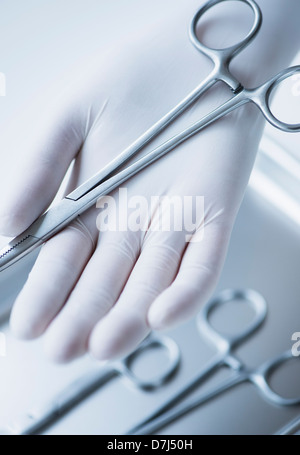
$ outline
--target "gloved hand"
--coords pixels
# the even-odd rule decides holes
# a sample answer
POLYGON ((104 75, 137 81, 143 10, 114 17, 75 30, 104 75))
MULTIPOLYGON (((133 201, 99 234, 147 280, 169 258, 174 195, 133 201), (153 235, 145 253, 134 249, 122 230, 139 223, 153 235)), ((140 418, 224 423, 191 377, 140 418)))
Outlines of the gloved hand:
MULTIPOLYGON (((166 329, 193 316, 212 293, 222 267, 235 218, 252 168, 263 125, 262 117, 253 106, 245 106, 211 126, 138 174, 121 187, 127 189, 127 199, 132 206, 128 209, 116 189, 112 194, 115 201, 106 213, 109 219, 117 211, 119 230, 105 229, 107 218, 99 219, 100 209, 94 207, 45 244, 24 288, 16 301, 11 318, 12 329, 20 338, 31 339, 45 333, 46 349, 50 357, 59 362, 69 361, 88 351, 98 359, 111 359, 128 353, 153 329, 166 329), (159 202, 151 206, 152 196, 177 198, 204 196, 204 213, 194 210, 199 237, 188 242, 186 229, 155 230, 159 217, 159 202), (121 228, 128 225, 128 212, 136 222, 147 226, 146 230, 121 228), (132 214, 133 208, 140 209, 139 216, 132 214)), ((186 30, 195 6, 192 2, 184 12, 178 7, 171 22, 162 14, 154 30, 144 30, 137 38, 130 36, 100 59, 96 67, 88 70, 56 104, 52 112, 47 111, 36 123, 31 136, 35 139, 25 149, 28 172, 23 169, 16 188, 8 190, 6 201, 1 204, 0 228, 5 235, 17 235, 30 225, 50 204, 71 162, 75 159, 67 193, 98 171, 168 111, 206 76, 210 67, 205 57, 192 47, 186 35, 186 30)), ((154 144, 159 143, 186 127, 231 95, 227 88, 217 86, 178 121, 164 132, 154 144)), ((267 62, 260 73, 261 81, 280 65, 289 63, 287 56, 267 62)), ((240 74, 249 73, 248 82, 257 82, 257 68, 253 69, 253 61, 240 61, 240 74)), ((251 51, 266 52, 258 38, 251 51)), ((238 33, 241 22, 232 27, 232 33, 238 33)), ((184 216, 178 210, 175 220, 182 221, 184 216)), ((145 149, 151 151, 153 143, 145 149)))

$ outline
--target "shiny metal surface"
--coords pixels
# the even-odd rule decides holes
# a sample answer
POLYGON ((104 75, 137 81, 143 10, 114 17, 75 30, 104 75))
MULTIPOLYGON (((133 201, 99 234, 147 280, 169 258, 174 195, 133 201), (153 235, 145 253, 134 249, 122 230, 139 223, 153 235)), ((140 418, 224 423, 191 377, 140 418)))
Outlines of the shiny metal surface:
POLYGON ((275 435, 285 436, 292 435, 296 435, 300 430, 300 416, 298 416, 282 428, 277 432, 276 431, 275 435))
POLYGON ((253 290, 225 290, 205 305, 197 318, 197 325, 200 335, 216 348, 216 355, 201 371, 198 375, 186 384, 182 389, 163 405, 157 411, 135 427, 127 434, 153 434, 173 422, 232 388, 245 382, 249 382, 255 385, 262 397, 271 403, 280 406, 294 406, 300 404, 300 394, 293 398, 287 398, 275 392, 272 388, 270 381, 273 371, 293 359, 291 349, 265 362, 259 368, 251 369, 234 354, 234 350, 250 336, 254 334, 264 321, 267 313, 266 303, 262 296, 253 290), (248 302, 253 306, 255 313, 253 320, 242 332, 230 336, 222 334, 213 327, 210 322, 210 314, 215 308, 235 300, 243 303, 248 302), (235 373, 231 377, 217 384, 193 400, 185 400, 193 391, 207 381, 215 371, 224 365, 235 373))
POLYGON ((94 365, 93 369, 81 375, 73 381, 50 400, 34 409, 29 410, 1 429, 5 434, 20 435, 29 435, 38 434, 71 410, 81 402, 96 391, 100 389, 117 376, 123 376, 129 384, 141 390, 152 391, 166 384, 174 375, 179 368, 180 360, 180 352, 177 344, 171 338, 164 336, 152 336, 147 338, 134 352, 121 361, 108 364, 106 367, 94 365), (150 349, 156 349, 165 350, 167 357, 164 367, 153 379, 144 379, 139 377, 132 368, 134 361, 145 352, 150 349))

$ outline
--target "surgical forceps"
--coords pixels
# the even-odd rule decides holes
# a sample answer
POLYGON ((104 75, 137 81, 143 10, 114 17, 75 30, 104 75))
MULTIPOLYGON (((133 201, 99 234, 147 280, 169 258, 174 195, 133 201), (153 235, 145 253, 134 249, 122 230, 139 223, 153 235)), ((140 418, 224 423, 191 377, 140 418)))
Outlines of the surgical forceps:
POLYGON ((197 319, 197 326, 200 334, 216 348, 217 352, 215 356, 204 369, 175 395, 150 416, 130 430, 127 434, 133 434, 138 435, 155 433, 174 421, 192 411, 216 397, 242 383, 251 382, 258 390, 264 399, 273 404, 283 406, 288 406, 300 404, 300 396, 296 398, 286 398, 273 391, 270 385, 270 377, 275 370, 293 358, 291 350, 287 351, 268 361, 258 368, 253 370, 249 368, 235 356, 234 350, 244 342, 261 326, 265 319, 267 310, 266 303, 263 297, 254 290, 225 290, 204 306, 197 319), (223 335, 213 328, 210 322, 211 313, 217 308, 231 301, 249 302, 255 311, 255 318, 244 331, 235 335, 223 335), (208 391, 193 399, 187 400, 185 399, 223 365, 234 371, 234 375, 212 387, 208 391))
POLYGON ((241 84, 230 72, 230 64, 233 58, 249 45, 258 33, 262 23, 262 13, 254 0, 233 0, 247 4, 252 10, 254 14, 254 23, 246 37, 237 44, 223 49, 212 49, 201 43, 197 36, 197 25, 202 16, 211 8, 218 4, 230 0, 210 0, 197 12, 192 20, 189 32, 190 39, 193 45, 213 62, 214 67, 210 75, 184 99, 126 149, 99 172, 72 192, 51 208, 39 218, 25 231, 20 235, 12 240, 7 246, 0 251, 0 272, 11 265, 56 234, 78 216, 94 205, 99 198, 106 195, 143 169, 215 121, 247 103, 253 103, 260 109, 266 120, 274 126, 286 132, 300 132, 300 124, 291 124, 282 122, 274 116, 270 108, 270 98, 279 83, 296 73, 300 73, 300 66, 291 67, 282 71, 277 75, 256 89, 246 89, 241 84), (222 81, 231 88, 234 96, 200 120, 195 123, 180 133, 174 136, 131 164, 128 164, 129 160, 193 104, 209 89, 218 81, 222 81), (127 163, 127 167, 121 168, 127 163))
POLYGON ((79 377, 56 396, 47 403, 36 409, 30 411, 16 419, 16 421, 4 428, 0 429, 0 434, 30 435, 39 433, 52 424, 86 398, 117 376, 123 377, 128 383, 136 388, 143 390, 154 390, 164 385, 171 379, 178 369, 180 362, 180 352, 177 343, 171 338, 164 336, 159 336, 149 335, 134 352, 121 361, 110 363, 106 366, 97 367, 79 377), (168 359, 162 371, 157 376, 150 380, 145 380, 138 377, 134 370, 134 362, 148 350, 157 349, 166 352, 168 359))

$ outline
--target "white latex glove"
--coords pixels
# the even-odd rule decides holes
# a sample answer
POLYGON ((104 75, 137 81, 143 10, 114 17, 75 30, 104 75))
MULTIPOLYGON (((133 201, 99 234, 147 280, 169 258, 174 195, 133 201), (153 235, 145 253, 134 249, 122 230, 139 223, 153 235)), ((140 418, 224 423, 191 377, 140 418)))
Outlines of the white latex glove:
MULTIPOLYGON (((100 210, 95 207, 81 217, 82 223, 74 222, 45 245, 12 311, 11 328, 20 338, 31 339, 45 333, 48 356, 60 362, 70 361, 88 351, 98 359, 111 359, 128 353, 153 329, 165 329, 181 322, 195 314, 212 293, 222 267, 232 228, 253 164, 263 125, 261 116, 254 106, 246 106, 214 124, 121 186, 128 190, 128 197, 143 196, 149 203, 152 196, 205 196, 205 217, 196 221, 205 225, 203 241, 186 243, 186 232, 163 232, 150 229, 156 220, 156 213, 141 213, 150 226, 148 231, 98 232, 96 220, 100 210)), ((52 112, 46 111, 42 118, 36 119, 31 135, 35 139, 25 149, 26 167, 15 188, 16 176, 5 202, 1 206, 1 232, 10 235, 17 235, 30 225, 51 202, 72 160, 76 159, 67 193, 78 186, 118 154, 178 102, 209 73, 210 64, 191 44, 187 37, 187 27, 198 3, 176 1, 171 21, 164 10, 159 9, 160 19, 152 30, 145 30, 128 37, 120 50, 120 42, 96 63, 56 104, 52 112)), ((275 56, 269 53, 274 22, 285 19, 279 5, 276 11, 273 1, 260 2, 265 9, 265 30, 236 65, 236 73, 250 85, 261 82, 288 64, 293 53, 291 47, 275 56)), ((187 126, 231 95, 227 88, 217 86, 160 137, 158 143, 187 126)), ((243 24, 242 19, 231 27, 232 38, 238 35, 243 24)), ((282 26, 282 44, 292 27, 282 26)), ((118 190, 114 194, 118 209, 118 190)))

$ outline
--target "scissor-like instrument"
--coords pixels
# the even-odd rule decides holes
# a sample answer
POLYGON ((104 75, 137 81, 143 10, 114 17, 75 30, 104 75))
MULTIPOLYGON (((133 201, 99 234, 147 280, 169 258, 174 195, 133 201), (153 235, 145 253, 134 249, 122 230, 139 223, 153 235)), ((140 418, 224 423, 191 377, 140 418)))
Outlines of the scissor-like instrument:
POLYGON ((216 353, 212 360, 188 383, 154 413, 131 429, 128 434, 142 435, 155 433, 176 420, 240 384, 247 382, 253 384, 265 400, 272 404, 284 406, 300 405, 300 397, 287 398, 275 392, 271 385, 272 373, 292 359, 299 362, 298 358, 293 357, 291 349, 268 361, 256 369, 250 369, 234 354, 235 350, 253 334, 261 326, 265 319, 267 311, 266 302, 260 294, 252 290, 225 290, 204 306, 197 319, 197 326, 200 334, 212 345, 216 348, 216 353), (212 326, 210 320, 212 312, 221 306, 233 301, 243 304, 247 303, 251 305, 255 313, 254 319, 245 330, 234 335, 223 335, 212 326), (207 381, 213 373, 224 366, 232 370, 233 374, 227 379, 220 382, 195 398, 188 399, 189 395, 207 381))
POLYGON ((0 434, 23 435, 28 435, 37 434, 41 432, 51 425, 93 393, 118 376, 123 378, 129 385, 141 390, 150 391, 160 388, 170 380, 176 372, 180 364, 180 352, 177 343, 171 338, 164 336, 159 336, 149 335, 135 351, 121 361, 114 362, 110 363, 106 366, 96 366, 89 371, 84 373, 52 399, 38 407, 30 410, 23 415, 20 416, 13 422, 5 428, 0 429, 0 434), (134 364, 136 360, 144 355, 148 350, 155 350, 164 351, 167 358, 164 366, 153 378, 148 380, 141 378, 135 373, 134 364))
POLYGON ((247 36, 237 44, 224 49, 212 49, 201 43, 197 36, 197 24, 206 11, 218 4, 229 0, 210 0, 196 13, 191 23, 189 34, 191 42, 201 53, 206 55, 214 64, 211 74, 185 98, 169 112, 142 135, 130 146, 93 177, 81 185, 40 217, 24 232, 9 243, 5 248, 0 251, 0 272, 11 265, 56 234, 77 217, 95 204, 99 197, 106 195, 143 169, 212 123, 236 109, 248 103, 253 103, 260 109, 266 120, 274 126, 286 132, 300 132, 300 124, 292 124, 283 122, 274 115, 270 107, 270 100, 275 90, 280 83, 296 73, 300 74, 300 66, 295 66, 284 70, 262 85, 254 89, 246 89, 230 72, 230 64, 233 58, 249 45, 258 33, 262 23, 262 13, 254 0, 234 0, 247 4, 252 10, 254 14, 254 23, 247 36), (224 82, 233 91, 233 96, 226 102, 180 133, 172 137, 129 165, 129 161, 141 151, 146 145, 184 112, 218 81, 224 82))

